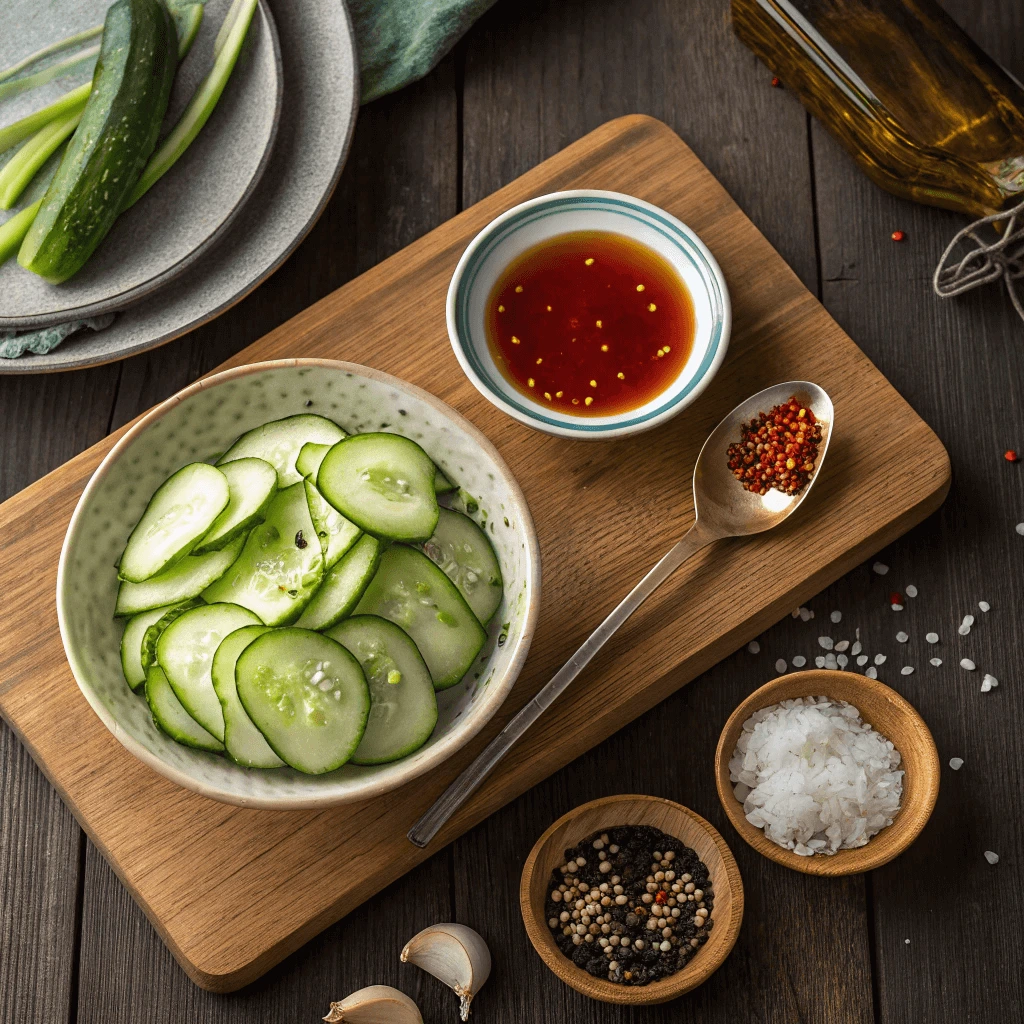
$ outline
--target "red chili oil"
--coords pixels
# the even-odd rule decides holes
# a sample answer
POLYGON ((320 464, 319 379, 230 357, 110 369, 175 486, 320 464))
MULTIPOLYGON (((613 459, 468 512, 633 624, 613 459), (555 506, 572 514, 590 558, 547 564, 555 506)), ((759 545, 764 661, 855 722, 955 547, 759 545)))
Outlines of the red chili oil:
POLYGON ((668 389, 684 368, 694 343, 695 313, 689 290, 667 260, 645 245, 620 234, 602 231, 581 231, 554 236, 525 251, 507 267, 491 291, 485 313, 488 344, 500 372, 521 393, 560 412, 583 417, 606 416, 637 409, 668 389))

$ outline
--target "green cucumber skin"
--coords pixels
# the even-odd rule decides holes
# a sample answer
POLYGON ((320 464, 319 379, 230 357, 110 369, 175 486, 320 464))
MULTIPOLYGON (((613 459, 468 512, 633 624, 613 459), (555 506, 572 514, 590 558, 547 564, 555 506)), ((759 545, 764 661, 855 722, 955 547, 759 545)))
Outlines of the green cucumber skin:
POLYGON ((168 103, 177 61, 177 39, 174 23, 163 0, 117 0, 108 11, 92 89, 81 122, 48 189, 39 212, 19 252, 18 263, 52 283, 60 283, 79 271, 109 231, 154 149, 168 103))

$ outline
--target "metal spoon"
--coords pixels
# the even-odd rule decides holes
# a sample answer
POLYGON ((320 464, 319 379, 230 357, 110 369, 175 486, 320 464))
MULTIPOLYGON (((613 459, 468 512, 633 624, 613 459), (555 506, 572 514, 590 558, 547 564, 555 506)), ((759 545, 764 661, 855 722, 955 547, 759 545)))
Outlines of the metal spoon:
POLYGON ((779 525, 803 503, 818 477, 828 447, 833 421, 833 405, 825 390, 810 382, 797 381, 778 384, 755 394, 732 410, 716 427, 703 446, 696 462, 693 484, 696 521, 689 531, 649 572, 600 625, 548 684, 518 713, 413 826, 407 836, 414 845, 424 848, 524 733, 578 675, 636 609, 684 562, 713 541, 760 533, 779 525), (802 492, 792 497, 771 489, 763 496, 753 494, 740 486, 727 466, 727 447, 740 438, 743 425, 763 412, 794 397, 813 412, 822 427, 822 438, 814 473, 802 492))

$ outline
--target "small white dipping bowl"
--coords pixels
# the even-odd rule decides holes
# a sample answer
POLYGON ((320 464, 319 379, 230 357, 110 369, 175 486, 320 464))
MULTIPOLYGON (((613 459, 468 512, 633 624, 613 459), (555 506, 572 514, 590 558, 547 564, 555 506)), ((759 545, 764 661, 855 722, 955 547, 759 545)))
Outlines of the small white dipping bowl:
POLYGON ((451 343, 461 366, 475 387, 495 406, 525 424, 554 435, 585 439, 611 438, 646 431, 671 418, 694 401, 711 381, 726 355, 731 329, 731 307, 726 283, 717 262, 697 235, 681 221, 652 204, 624 194, 597 190, 572 190, 539 197, 516 206, 494 220, 473 239, 457 265, 447 296, 447 326, 451 343), (696 321, 693 349, 679 375, 665 391, 637 409, 602 417, 582 417, 565 414, 520 393, 502 376, 488 345, 485 323, 485 304, 495 284, 508 265, 528 249, 549 238, 572 232, 597 230, 625 235, 655 251, 673 267, 692 296, 696 321))
POLYGON ((57 610, 62 639, 71 668, 85 699, 118 741, 143 762, 181 786, 227 803, 277 809, 320 807, 377 797, 436 768, 480 731, 505 700, 525 662, 539 611, 540 563, 536 532, 521 489, 494 447, 475 427, 438 399, 385 373, 351 363, 311 359, 292 359, 237 367, 198 381, 150 411, 121 438, 93 474, 72 517, 61 554, 57 579, 57 610), (380 766, 347 766, 322 776, 308 776, 288 768, 264 770, 239 767, 225 757, 180 746, 155 727, 144 696, 133 694, 122 676, 118 651, 122 626, 113 616, 118 583, 115 562, 153 493, 166 477, 188 463, 214 459, 241 433, 268 421, 306 411, 336 420, 347 431, 387 430, 416 439, 450 478, 479 504, 472 516, 483 525, 498 555, 504 580, 504 600, 489 625, 487 644, 464 681, 438 694, 439 718, 433 734, 424 748, 401 760, 380 766))

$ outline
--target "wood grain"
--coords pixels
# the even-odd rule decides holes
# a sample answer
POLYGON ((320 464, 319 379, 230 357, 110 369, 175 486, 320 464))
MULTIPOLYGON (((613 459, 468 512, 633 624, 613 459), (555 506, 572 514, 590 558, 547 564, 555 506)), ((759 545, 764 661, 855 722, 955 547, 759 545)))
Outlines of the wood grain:
POLYGON ((56 556, 68 518, 89 474, 116 434, 0 508, 0 573, 13 600, 33 609, 16 646, 0 638, 0 706, 197 984, 223 990, 247 983, 426 856, 401 840, 406 828, 514 711, 526 702, 616 600, 624 581, 679 535, 693 512, 688 482, 700 440, 737 399, 780 378, 814 378, 829 390, 836 407, 836 451, 803 515, 762 540, 724 545, 664 588, 633 620, 586 680, 558 703, 441 835, 449 840, 664 697, 937 506, 948 486, 948 462, 939 441, 832 321, 679 138, 653 119, 636 117, 610 123, 320 302, 229 361, 229 365, 292 354, 360 359, 416 382, 452 404, 494 437, 527 494, 542 541, 547 614, 520 682, 490 728, 428 784, 401 791, 388 801, 313 813, 277 814, 219 806, 180 790, 137 765, 84 709, 57 645, 51 594, 56 556), (721 263, 734 298, 734 333, 729 358, 702 401, 651 437, 596 446, 544 437, 501 418, 458 372, 443 327, 443 295, 454 264, 470 236, 498 212, 524 197, 578 184, 630 191, 682 217, 702 236, 721 263), (633 652, 641 643, 661 652, 657 672, 637 677, 633 652), (882 404, 900 429, 880 440, 865 409, 882 404), (75 720, 77 743, 70 747, 53 722, 75 720), (566 717, 582 716, 587 726, 566 733, 566 717), (888 484, 893 474, 907 482, 896 494, 888 484), (781 563, 795 568, 784 576, 768 570, 781 563), (20 541, 31 530, 32 556, 20 541), (580 555, 598 548, 601 561, 580 555))
POLYGON ((736 943, 743 917, 743 886, 736 860, 725 841, 712 825, 689 808, 664 798, 632 794, 600 798, 573 809, 553 823, 539 838, 524 863, 520 887, 520 908, 530 941, 547 967, 561 980, 580 993, 601 1002, 633 1006, 648 1006, 667 1002, 698 988, 721 967, 736 943), (651 826, 681 841, 695 852, 708 870, 714 893, 712 934, 691 961, 675 974, 643 986, 627 986, 594 977, 571 962, 558 947, 546 920, 545 905, 553 871, 564 862, 565 851, 599 830, 622 826, 651 826))

